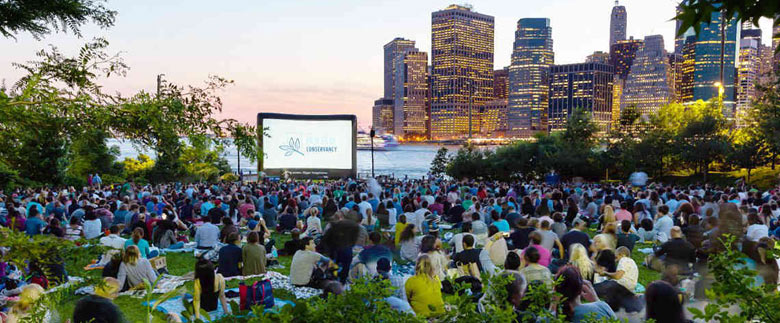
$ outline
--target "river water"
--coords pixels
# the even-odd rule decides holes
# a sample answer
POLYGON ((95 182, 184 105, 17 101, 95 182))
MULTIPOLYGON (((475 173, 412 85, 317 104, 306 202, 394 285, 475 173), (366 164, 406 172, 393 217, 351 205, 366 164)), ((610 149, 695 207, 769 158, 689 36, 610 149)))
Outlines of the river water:
MULTIPOLYGON (((397 177, 403 177, 418 178, 426 175, 430 168, 431 162, 440 146, 423 144, 413 144, 409 145, 399 145, 391 150, 374 152, 375 175, 393 175, 397 177)), ((154 158, 154 152, 132 145, 130 142, 118 139, 109 139, 108 143, 109 147, 118 145, 120 152, 119 160, 129 157, 136 158, 140 151, 154 158)), ((371 169, 371 151, 358 150, 357 159, 358 173, 362 176, 370 175, 371 169)), ((238 170, 238 163, 236 151, 233 146, 227 146, 223 154, 233 170, 238 170)), ((242 171, 246 173, 257 173, 257 164, 242 156, 240 163, 242 171)), ((448 146, 451 152, 456 151, 458 147, 448 146)))

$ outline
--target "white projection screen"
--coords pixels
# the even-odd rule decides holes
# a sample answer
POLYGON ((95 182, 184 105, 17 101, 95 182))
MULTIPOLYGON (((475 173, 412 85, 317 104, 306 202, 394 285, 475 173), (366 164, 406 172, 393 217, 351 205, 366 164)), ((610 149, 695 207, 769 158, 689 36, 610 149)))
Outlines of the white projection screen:
POLYGON ((323 179, 332 178, 355 177, 357 172, 356 165, 356 134, 357 130, 356 115, 300 115, 269 113, 258 113, 258 129, 265 129, 265 134, 260 140, 263 155, 259 162, 258 169, 271 177, 279 177, 285 173, 294 178, 304 178, 323 179))

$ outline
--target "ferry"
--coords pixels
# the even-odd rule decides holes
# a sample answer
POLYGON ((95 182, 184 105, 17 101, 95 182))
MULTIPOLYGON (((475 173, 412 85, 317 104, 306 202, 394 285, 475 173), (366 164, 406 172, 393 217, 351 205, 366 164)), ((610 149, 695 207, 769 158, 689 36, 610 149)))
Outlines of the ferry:
MULTIPOLYGON (((388 134, 384 135, 380 135, 373 138, 373 149, 376 151, 383 151, 392 149, 398 146, 398 142, 394 136, 388 134)), ((357 136, 357 150, 371 150, 371 143, 372 141, 369 134, 360 132, 357 136)))

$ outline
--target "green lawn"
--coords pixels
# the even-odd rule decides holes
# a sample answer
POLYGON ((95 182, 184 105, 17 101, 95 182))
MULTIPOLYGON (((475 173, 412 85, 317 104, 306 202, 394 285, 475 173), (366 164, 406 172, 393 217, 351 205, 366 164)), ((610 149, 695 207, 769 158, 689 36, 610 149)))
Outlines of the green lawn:
MULTIPOLYGON (((121 296, 114 300, 121 309, 127 319, 131 322, 143 322, 147 312, 147 308, 140 304, 145 300, 126 296, 121 296)), ((183 275, 194 271, 195 259, 192 253, 170 253, 166 255, 168 271, 173 275, 183 275)), ((631 257, 636 261, 639 269, 639 283, 646 287, 650 282, 660 279, 660 273, 651 270, 641 265, 644 259, 644 255, 638 249, 649 247, 651 244, 637 244, 631 257)), ((75 304, 82 296, 70 294, 60 301, 57 310, 62 318, 71 318, 75 304)), ((100 270, 84 271, 83 267, 90 263, 91 259, 84 259, 78 263, 67 265, 68 273, 73 276, 88 276, 100 277, 100 270)), ((279 257, 279 262, 284 267, 268 269, 288 276, 292 256, 279 257)), ((277 248, 282 247, 286 241, 290 241, 290 236, 275 233, 271 236, 275 239, 277 248)), ((289 292, 282 290, 274 290, 274 296, 281 299, 291 300, 295 297, 289 292)), ((193 293, 193 282, 188 282, 184 285, 188 293, 193 293)), ((238 287, 239 280, 232 280, 227 283, 228 288, 238 287)), ((247 283, 253 282, 258 279, 249 279, 247 283)), ((396 261, 403 262, 400 258, 396 257, 396 261)), ((595 232, 589 232, 592 236, 595 232)), ((449 247, 445 244, 445 248, 449 247)))
MULTIPOLYGON (((144 300, 127 296, 121 296, 114 300, 114 301, 120 308, 127 319, 131 322, 145 322, 147 308, 141 304, 144 300)), ((196 260, 192 253, 167 253, 166 258, 168 271, 172 275, 180 276, 194 271, 196 260)), ((78 295, 70 294, 60 301, 57 310, 60 315, 63 319, 71 317, 76 303, 82 296, 78 295)), ((85 277, 89 276, 100 277, 101 270, 84 271, 83 267, 90 263, 91 259, 83 259, 83 261, 75 264, 67 264, 68 275, 75 276, 85 277)), ((279 257, 279 261, 283 268, 274 268, 268 269, 285 275, 289 275, 289 268, 292 257, 287 256, 283 257, 279 257)), ((290 236, 274 233, 271 237, 275 239, 277 246, 283 246, 285 242, 290 240, 290 236)), ((274 290, 274 296, 281 299, 291 300, 294 296, 288 292, 283 290, 274 290)), ((227 282, 227 288, 233 288, 238 287, 240 281, 236 280, 231 280, 227 282)), ((193 293, 193 282, 189 281, 184 285, 188 293, 193 293)), ((252 283, 258 279, 254 278, 246 281, 248 283, 252 283)))

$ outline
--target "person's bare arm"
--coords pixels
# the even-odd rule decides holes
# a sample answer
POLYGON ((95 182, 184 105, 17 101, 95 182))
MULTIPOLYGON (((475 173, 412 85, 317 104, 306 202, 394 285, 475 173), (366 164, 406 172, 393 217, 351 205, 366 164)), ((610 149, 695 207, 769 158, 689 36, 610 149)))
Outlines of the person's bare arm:
POLYGON ((565 255, 563 246, 559 239, 555 239, 555 245, 556 243, 558 250, 559 248, 559 255, 560 259, 564 259, 564 257, 565 255))

